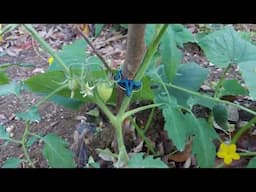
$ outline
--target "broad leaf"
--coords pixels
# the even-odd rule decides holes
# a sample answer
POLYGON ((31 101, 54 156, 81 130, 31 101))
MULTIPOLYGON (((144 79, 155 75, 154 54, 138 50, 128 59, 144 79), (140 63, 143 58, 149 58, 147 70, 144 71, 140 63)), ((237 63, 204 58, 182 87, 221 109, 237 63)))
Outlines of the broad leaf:
POLYGON ((175 34, 171 27, 169 26, 168 30, 166 32, 163 37, 160 48, 161 49, 162 59, 162 63, 163 63, 165 68, 165 72, 169 81, 172 81, 176 74, 177 68, 178 66, 181 62, 182 56, 181 51, 177 48, 175 40, 175 34))
POLYGON ((255 61, 251 61, 240 63, 239 68, 241 72, 243 78, 249 90, 249 95, 255 99, 256 99, 256 82, 255 84, 256 78, 256 59, 255 61))
POLYGON ((193 154, 195 154, 199 167, 204 168, 208 168, 213 167, 216 154, 216 148, 212 141, 214 139, 218 137, 217 133, 215 131, 212 127, 211 128, 204 118, 195 119, 194 117, 190 116, 190 125, 193 130, 194 134, 192 149, 193 154))
POLYGON ((131 168, 168 168, 168 167, 164 162, 160 160, 160 158, 153 159, 153 156, 146 156, 144 159, 143 156, 145 154, 141 153, 136 153, 138 154, 133 155, 130 159, 128 163, 128 167, 131 168))
POLYGON ((21 159, 17 158, 10 157, 12 158, 8 158, 4 163, 2 167, 3 168, 18 168, 20 164, 22 161, 21 159))
POLYGON ((0 85, 7 84, 9 83, 9 79, 6 74, 6 72, 2 71, 0 71, 0 85))
MULTIPOLYGON (((75 99, 73 99, 57 95, 54 96, 49 99, 50 100, 57 104, 64 106, 66 108, 77 109, 81 107, 81 106, 85 103, 79 100, 75 99)), ((41 94, 44 95, 48 95, 46 94, 41 94)))
POLYGON ((51 133, 43 137, 43 141, 45 142, 43 149, 43 155, 48 161, 50 167, 53 168, 73 168, 76 166, 73 157, 73 152, 68 149, 67 150, 68 145, 66 141, 65 141, 55 134, 53 133, 51 133))
MULTIPOLYGON (((208 71, 197 64, 195 63, 189 63, 185 64, 181 64, 178 69, 176 76, 174 79, 172 83, 177 86, 179 86, 186 89, 194 91, 198 91, 200 87, 203 83, 207 77, 208 73, 208 71)), ((182 105, 183 106, 188 107, 188 106, 187 102, 190 96, 190 94, 184 92, 173 88, 169 88, 169 93, 173 95, 177 98, 178 104, 182 105)))
POLYGON ((183 151, 185 146, 187 137, 187 133, 188 129, 187 128, 187 124, 185 120, 184 116, 180 110, 176 107, 171 107, 173 106, 169 105, 167 107, 163 109, 163 114, 165 121, 164 129, 167 131, 168 136, 173 142, 179 151, 183 151))
POLYGON ((226 105, 220 104, 218 104, 214 106, 212 110, 214 119, 217 124, 223 128, 227 130, 228 128, 228 112, 225 106, 226 105))
POLYGON ((11 94, 19 95, 21 90, 21 83, 13 81, 11 83, 3 85, 0 85, 0 96, 5 96, 11 94))
POLYGON ((220 98, 221 96, 230 95, 242 95, 247 96, 249 94, 247 90, 243 87, 241 85, 237 80, 233 79, 231 80, 224 80, 223 83, 223 89, 221 89, 220 94, 220 98))
POLYGON ((249 161, 249 162, 247 166, 247 168, 256 168, 256 157, 255 157, 253 158, 249 161))
POLYGON ((157 25, 153 24, 147 24, 146 26, 144 40, 145 40, 145 44, 148 46, 151 42, 155 34, 155 26, 157 25))
POLYGON ((241 36, 230 26, 228 26, 221 30, 213 32, 201 39, 200 38, 199 44, 200 46, 204 51, 208 59, 214 64, 219 67, 226 67, 230 64, 239 64, 239 65, 243 62, 251 61, 255 61, 256 59, 256 47, 245 40, 241 38, 241 36))
POLYGON ((33 106, 29 108, 26 112, 22 112, 16 113, 16 117, 25 121, 35 122, 39 122, 41 119, 41 117, 38 111, 38 108, 35 106, 33 106))
POLYGON ((177 45, 180 47, 183 47, 183 44, 189 42, 196 42, 195 39, 195 37, 193 35, 184 25, 180 24, 171 24, 173 25, 169 25, 169 29, 170 27, 173 31, 175 36, 174 37, 175 40, 177 45))
POLYGON ((5 139, 9 139, 9 134, 4 126, 0 125, 0 140, 3 139, 4 140, 5 139))
POLYGON ((32 146, 39 138, 33 135, 30 137, 29 138, 26 143, 26 145, 28 148, 32 146))

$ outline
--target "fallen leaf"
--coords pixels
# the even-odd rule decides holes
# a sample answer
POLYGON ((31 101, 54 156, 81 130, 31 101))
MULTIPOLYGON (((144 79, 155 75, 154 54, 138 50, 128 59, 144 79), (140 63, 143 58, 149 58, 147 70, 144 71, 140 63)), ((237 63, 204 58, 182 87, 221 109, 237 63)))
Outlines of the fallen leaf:
POLYGON ((185 150, 181 152, 177 152, 176 154, 172 155, 171 155, 167 158, 170 160, 172 160, 176 162, 183 162, 185 161, 191 156, 192 152, 192 140, 191 140, 186 144, 185 149, 185 150))

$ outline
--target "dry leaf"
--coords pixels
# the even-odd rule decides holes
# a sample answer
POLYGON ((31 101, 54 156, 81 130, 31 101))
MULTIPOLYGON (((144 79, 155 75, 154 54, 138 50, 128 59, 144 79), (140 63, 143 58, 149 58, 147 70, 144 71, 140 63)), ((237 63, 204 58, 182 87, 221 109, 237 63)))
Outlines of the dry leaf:
POLYGON ((192 140, 191 140, 186 144, 185 149, 185 150, 181 152, 177 152, 176 154, 172 155, 171 155, 167 158, 170 160, 172 160, 176 162, 183 162, 185 161, 191 156, 192 152, 192 140))

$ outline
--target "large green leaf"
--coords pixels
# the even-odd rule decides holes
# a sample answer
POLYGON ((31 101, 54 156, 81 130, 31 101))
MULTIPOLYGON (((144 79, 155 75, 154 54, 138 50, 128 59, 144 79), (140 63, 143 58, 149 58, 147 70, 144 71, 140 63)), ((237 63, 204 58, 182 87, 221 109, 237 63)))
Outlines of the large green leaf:
POLYGON ((168 168, 168 167, 164 162, 160 160, 160 158, 153 159, 153 156, 147 156, 144 158, 143 159, 144 154, 142 153, 138 153, 134 155, 130 158, 130 159, 128 163, 128 167, 131 168, 168 168))
POLYGON ((57 104, 61 105, 67 108, 76 109, 80 108, 84 103, 84 102, 74 99, 64 97, 62 96, 56 95, 52 97, 51 96, 50 100, 57 104))
POLYGON ((162 63, 163 63, 165 68, 165 72, 169 81, 171 82, 173 79, 175 77, 178 65, 181 63, 182 56, 181 51, 177 48, 175 40, 175 34, 171 27, 169 26, 168 30, 166 32, 163 37, 160 48, 162 56, 162 63))
POLYGON ((246 89, 242 86, 241 85, 237 80, 233 79, 231 80, 224 80, 223 83, 223 89, 221 89, 220 94, 220 98, 221 96, 230 95, 242 95, 247 96, 249 94, 247 89, 246 89))
MULTIPOLYGON (((95 68, 99 69, 101 65, 101 62, 99 58, 95 56, 91 56, 87 55, 85 50, 87 45, 85 41, 83 39, 79 39, 75 41, 72 44, 64 46, 62 50, 61 50, 57 53, 68 67, 71 67, 72 65, 72 69, 81 69, 82 65, 83 66, 87 69, 88 68, 95 68)), ((63 70, 62 66, 59 65, 55 59, 54 61, 50 66, 48 70, 49 71, 58 71, 63 70)))
POLYGON ((210 127, 206 120, 201 118, 197 119, 193 116, 189 116, 190 120, 189 122, 190 122, 189 126, 193 129, 194 135, 195 135, 193 140, 192 151, 195 155, 198 162, 199 167, 203 168, 207 168, 213 167, 215 158, 216 156, 216 148, 212 140, 218 137, 217 133, 215 131, 212 127, 210 127))
MULTIPOLYGON (((198 91, 200 87, 203 83, 207 77, 208 73, 208 71, 204 68, 195 63, 187 63, 179 66, 176 76, 174 79, 172 83, 177 86, 193 91, 198 91)), ((182 105, 183 106, 188 107, 188 106, 187 102, 190 96, 190 94, 184 92, 173 88, 169 88, 169 93, 173 95, 177 98, 178 104, 182 105)))
POLYGON ((38 111, 38 108, 35 106, 33 106, 29 108, 26 112, 22 112, 16 113, 16 117, 25 121, 35 122, 39 122, 41 119, 41 117, 38 111))
POLYGON ((53 168, 73 168, 76 166, 73 157, 73 152, 68 149, 67 148, 68 145, 66 141, 65 141, 55 134, 53 133, 51 133, 43 137, 43 142, 44 140, 45 144, 43 148, 43 155, 48 161, 50 167, 53 168))
POLYGON ((256 168, 256 157, 255 157, 253 158, 249 161, 249 162, 247 166, 247 168, 256 168))
POLYGON ((212 110, 214 119, 217 124, 223 128, 227 130, 228 128, 228 112, 225 105, 223 104, 218 104, 214 106, 212 110))
POLYGON ((245 83, 248 87, 249 91, 249 95, 255 99, 256 99, 256 82, 255 84, 256 78, 256 60, 254 61, 249 61, 240 63, 239 67, 243 78, 245 82, 245 83))
POLYGON ((9 134, 4 126, 0 125, 0 140, 3 139, 4 140, 5 139, 9 139, 9 134))
POLYGON ((21 159, 17 158, 10 157, 12 158, 8 158, 4 163, 2 167, 3 168, 17 168, 20 164, 22 161, 21 159))
POLYGON ((174 37, 175 40, 177 45, 180 47, 183 47, 183 44, 189 42, 196 42, 194 35, 183 25, 181 24, 171 24, 173 25, 169 25, 169 29, 170 27, 173 31, 175 36, 174 37))
POLYGON ((9 79, 6 74, 6 72, 2 71, 0 71, 0 85, 7 84, 9 83, 9 79))
POLYGON ((186 143, 187 135, 188 131, 187 126, 187 122, 186 124, 185 118, 181 111, 176 107, 170 106, 172 105, 167 105, 167 107, 163 109, 163 114, 165 121, 164 129, 167 131, 168 136, 173 142, 177 148, 178 150, 183 151, 186 143))
POLYGON ((148 46, 152 40, 155 34, 155 26, 157 25, 153 24, 147 24, 146 26, 144 40, 145 40, 145 44, 148 46))
POLYGON ((201 39, 200 38, 199 44, 200 46, 204 51, 208 59, 214 64, 219 67, 226 67, 230 64, 240 64, 243 62, 252 61, 256 61, 256 47, 245 40, 241 38, 241 36, 230 26, 228 26, 221 30, 213 32, 201 39))
POLYGON ((3 85, 0 85, 0 96, 5 96, 11 94, 19 95, 21 90, 21 86, 22 86, 20 82, 12 81, 11 83, 3 85))

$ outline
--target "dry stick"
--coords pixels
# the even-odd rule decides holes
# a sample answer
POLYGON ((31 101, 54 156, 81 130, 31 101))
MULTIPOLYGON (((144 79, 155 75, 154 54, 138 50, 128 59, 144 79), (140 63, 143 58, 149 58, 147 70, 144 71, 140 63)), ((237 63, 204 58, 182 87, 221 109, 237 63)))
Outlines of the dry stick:
POLYGON ((32 46, 35 52, 39 57, 45 61, 49 61, 47 59, 42 56, 39 52, 39 50, 37 50, 36 46, 33 39, 32 39, 31 43, 32 41, 32 46))
POLYGON ((106 44, 109 42, 119 40, 125 38, 127 38, 127 35, 117 35, 119 36, 115 36, 108 39, 107 40, 96 43, 97 45, 106 44))
POLYGON ((99 58, 103 63, 105 67, 106 67, 108 71, 111 71, 111 69, 106 61, 103 57, 96 49, 88 38, 78 26, 76 26, 76 28, 81 35, 84 39, 89 45, 92 49, 93 51, 99 58))

